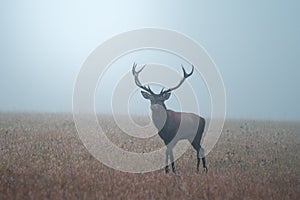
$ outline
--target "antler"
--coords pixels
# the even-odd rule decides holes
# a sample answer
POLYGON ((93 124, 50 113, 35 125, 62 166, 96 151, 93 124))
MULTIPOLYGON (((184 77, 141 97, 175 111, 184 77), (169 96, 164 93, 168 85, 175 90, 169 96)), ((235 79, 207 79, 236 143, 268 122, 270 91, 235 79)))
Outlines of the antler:
POLYGON ((146 86, 148 87, 142 85, 138 77, 139 73, 144 69, 146 65, 143 66, 140 70, 136 71, 137 64, 135 63, 134 62, 132 70, 132 74, 134 75, 135 80, 135 84, 142 89, 152 94, 154 94, 154 93, 150 88, 150 86, 146 86))
POLYGON ((192 64, 192 70, 189 74, 187 73, 186 72, 183 66, 182 64, 181 67, 182 65, 183 77, 181 80, 178 85, 172 88, 170 88, 164 91, 162 89, 161 94, 163 93, 167 93, 172 91, 178 88, 182 85, 186 78, 187 78, 192 75, 194 70, 194 66, 192 64))

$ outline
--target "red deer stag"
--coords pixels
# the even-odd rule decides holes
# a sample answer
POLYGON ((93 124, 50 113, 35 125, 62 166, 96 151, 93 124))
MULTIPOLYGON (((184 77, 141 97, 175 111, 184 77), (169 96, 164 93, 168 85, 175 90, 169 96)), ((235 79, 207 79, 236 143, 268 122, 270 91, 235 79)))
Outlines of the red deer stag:
POLYGON ((201 158, 203 163, 204 171, 207 172, 206 160, 205 159, 204 150, 201 146, 200 143, 203 133, 205 125, 205 119, 197 115, 191 113, 177 112, 167 109, 164 102, 170 97, 172 91, 180 87, 183 83, 185 79, 192 75, 194 70, 194 66, 192 66, 192 71, 189 73, 187 73, 182 65, 183 77, 177 86, 170 88, 166 90, 162 89, 160 93, 156 94, 151 90, 149 86, 142 85, 139 79, 139 73, 143 70, 146 65, 143 66, 140 70, 136 71, 137 64, 135 62, 133 65, 132 72, 135 79, 135 83, 138 87, 142 89, 141 93, 144 98, 150 100, 151 104, 152 116, 152 120, 155 126, 158 130, 158 134, 164 142, 166 146, 166 159, 165 172, 168 173, 169 171, 168 160, 170 156, 170 159, 173 173, 176 174, 174 162, 173 149, 176 144, 180 140, 187 139, 193 147, 197 152, 197 171, 199 171, 200 159, 201 158))

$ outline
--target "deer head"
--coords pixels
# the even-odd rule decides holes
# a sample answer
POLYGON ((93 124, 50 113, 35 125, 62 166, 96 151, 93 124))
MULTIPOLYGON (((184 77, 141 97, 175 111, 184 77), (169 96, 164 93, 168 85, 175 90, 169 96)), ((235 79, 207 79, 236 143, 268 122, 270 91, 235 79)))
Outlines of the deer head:
POLYGON ((152 117, 155 124, 158 129, 161 129, 167 117, 166 111, 166 107, 164 103, 164 102, 170 98, 171 92, 172 91, 178 88, 182 85, 186 78, 187 78, 192 75, 194 68, 193 64, 192 66, 192 70, 190 73, 186 73, 185 69, 184 68, 182 64, 183 77, 179 83, 179 84, 174 87, 170 88, 166 90, 164 88, 159 92, 161 93, 156 94, 152 91, 149 85, 148 86, 142 85, 139 79, 139 75, 146 65, 144 65, 141 69, 137 71, 136 69, 137 65, 135 62, 133 65, 132 72, 135 79, 135 83, 138 87, 142 89, 141 93, 144 98, 150 100, 151 104, 152 116, 154 113, 155 117, 152 117))

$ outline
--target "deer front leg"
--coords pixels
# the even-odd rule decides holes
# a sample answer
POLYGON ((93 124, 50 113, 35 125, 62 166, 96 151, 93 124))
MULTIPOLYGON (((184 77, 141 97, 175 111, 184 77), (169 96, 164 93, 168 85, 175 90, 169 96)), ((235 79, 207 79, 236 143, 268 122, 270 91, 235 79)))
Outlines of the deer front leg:
POLYGON ((174 161, 174 158, 173 151, 174 150, 170 149, 170 159, 172 167, 172 171, 175 175, 176 173, 174 161))
POLYGON ((199 172, 200 161, 199 150, 197 150, 197 172, 199 172))
POLYGON ((167 148, 165 152, 165 173, 167 174, 169 171, 168 161, 169 155, 169 149, 167 148))

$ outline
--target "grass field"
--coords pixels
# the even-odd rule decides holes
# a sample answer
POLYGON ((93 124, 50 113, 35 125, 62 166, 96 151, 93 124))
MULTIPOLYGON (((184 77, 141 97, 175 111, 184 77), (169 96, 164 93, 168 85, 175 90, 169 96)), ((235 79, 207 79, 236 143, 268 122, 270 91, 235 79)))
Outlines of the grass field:
MULTIPOLYGON (((196 156, 194 151, 191 147, 176 163, 180 175, 176 176, 171 173, 166 175, 163 170, 140 174, 124 173, 107 167, 92 157, 83 145, 77 134, 75 126, 71 115, 65 114, 23 114, 1 113, 0 118, 0 143, 1 149, 0 154, 1 158, 0 171, 0 199, 300 199, 300 122, 288 122, 227 120, 221 136, 215 148, 207 155, 208 173, 196 173, 196 156)), ((136 139, 125 136, 119 128, 111 122, 111 118, 102 116, 99 120, 105 127, 107 134, 118 146, 131 151, 149 151, 164 144, 157 136, 136 146, 136 139)))

